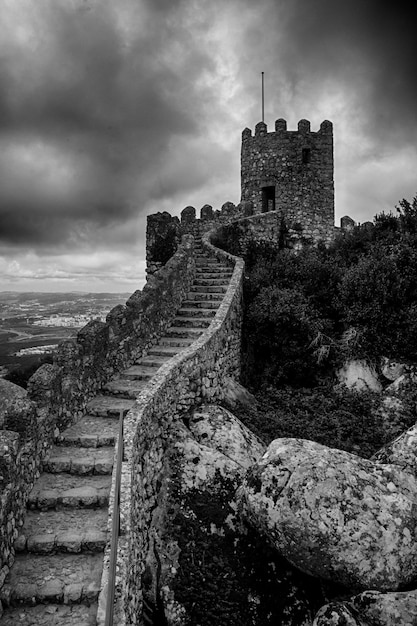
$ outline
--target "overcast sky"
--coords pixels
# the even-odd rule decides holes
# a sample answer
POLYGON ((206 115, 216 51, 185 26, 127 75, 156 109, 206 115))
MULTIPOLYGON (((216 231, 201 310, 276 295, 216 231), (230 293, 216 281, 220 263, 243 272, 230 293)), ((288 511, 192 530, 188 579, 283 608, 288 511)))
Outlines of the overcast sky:
POLYGON ((315 131, 325 118, 334 123, 335 154, 336 224, 345 213, 359 221, 370 220, 377 212, 392 210, 402 197, 411 199, 417 191, 417 42, 411 2, 369 0, 0 0, 0 279, 0 290, 70 291, 132 291, 144 284, 146 215, 165 209, 176 215, 187 205, 220 207, 226 200, 240 201, 240 133, 247 126, 253 129, 261 117, 260 72, 265 71, 265 120, 272 131, 276 117, 287 118, 289 129, 296 129, 298 119, 307 118, 315 131))

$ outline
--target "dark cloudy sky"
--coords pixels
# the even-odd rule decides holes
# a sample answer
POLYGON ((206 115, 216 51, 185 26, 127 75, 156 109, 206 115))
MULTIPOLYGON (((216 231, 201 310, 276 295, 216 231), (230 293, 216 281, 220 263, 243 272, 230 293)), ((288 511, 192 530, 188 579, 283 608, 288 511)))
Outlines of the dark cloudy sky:
POLYGON ((143 285, 146 215, 163 209, 177 215, 189 203, 199 208, 207 202, 217 208, 227 200, 239 202, 240 136, 246 126, 253 128, 260 118, 260 72, 266 72, 266 121, 272 130, 276 118, 285 117, 291 130, 301 118, 310 119, 314 131, 325 118, 334 122, 336 202, 337 222, 345 213, 362 222, 383 210, 391 210, 403 196, 411 199, 417 191, 417 40, 411 2, 373 0, 75 0, 0 0, 0 290, 56 290, 129 291, 143 285))

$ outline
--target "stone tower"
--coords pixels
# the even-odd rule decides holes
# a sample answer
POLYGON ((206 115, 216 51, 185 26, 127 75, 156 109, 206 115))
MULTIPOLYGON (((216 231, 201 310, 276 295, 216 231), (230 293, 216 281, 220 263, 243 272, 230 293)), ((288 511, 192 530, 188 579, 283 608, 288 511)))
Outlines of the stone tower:
POLYGON ((266 124, 262 121, 255 126, 255 136, 247 127, 242 134, 241 165, 241 200, 253 202, 254 214, 275 210, 283 216, 288 226, 301 225, 306 235, 329 240, 334 237, 334 198, 333 127, 331 122, 323 121, 318 132, 311 132, 309 120, 300 120, 297 131, 288 131, 286 120, 278 119, 275 124, 275 131, 268 133, 266 124))

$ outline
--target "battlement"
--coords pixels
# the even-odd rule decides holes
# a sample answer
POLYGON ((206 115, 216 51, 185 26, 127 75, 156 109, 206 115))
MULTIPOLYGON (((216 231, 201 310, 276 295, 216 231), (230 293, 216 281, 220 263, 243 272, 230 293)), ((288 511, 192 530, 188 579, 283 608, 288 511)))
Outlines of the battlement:
MULTIPOLYGON (((284 133, 299 134, 307 134, 307 133, 315 135, 319 134, 324 135, 333 135, 333 125, 330 121, 325 120, 321 123, 318 132, 311 132, 311 124, 309 120, 303 119, 299 120, 297 130, 287 130, 287 121, 281 117, 275 121, 275 131, 269 132, 268 134, 267 125, 265 122, 260 122, 256 124, 254 137, 263 137, 267 135, 270 136, 277 133, 282 136, 284 133)), ((245 128, 242 133, 242 141, 253 137, 251 129, 245 128)))

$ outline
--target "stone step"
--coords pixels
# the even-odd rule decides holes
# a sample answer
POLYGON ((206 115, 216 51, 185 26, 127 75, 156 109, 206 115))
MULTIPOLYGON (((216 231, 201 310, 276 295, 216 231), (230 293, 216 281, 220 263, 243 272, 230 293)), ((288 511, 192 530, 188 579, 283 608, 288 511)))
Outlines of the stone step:
POLYGON ((86 448, 94 448, 114 445, 118 430, 119 424, 119 420, 115 418, 105 418, 97 416, 85 415, 79 421, 68 428, 58 435, 55 441, 56 445, 74 446, 78 446, 86 448))
POLYGON ((33 626, 37 625, 42 626, 96 626, 97 622, 96 620, 98 608, 98 603, 89 601, 88 604, 72 604, 68 605, 46 604, 42 604, 34 606, 20 606, 17 608, 9 608, 5 610, 0 621, 1 626, 33 626))
POLYGON ((172 358, 172 355, 166 354, 159 355, 151 354, 149 350, 148 356, 142 358, 136 362, 136 365, 142 365, 150 367, 154 367, 159 368, 172 358))
POLYGON ((216 273, 220 272, 233 273, 233 267, 215 262, 217 263, 210 263, 196 262, 197 272, 205 271, 205 270, 216 273))
MULTIPOLYGON (((175 356, 180 353, 185 346, 175 346, 171 344, 165 345, 160 343, 152 348, 148 351, 148 355, 153 356, 164 356, 169 359, 175 356)), ((185 344, 188 345, 190 344, 185 344)))
POLYGON ((82 602, 88 602, 97 600, 100 586, 103 563, 103 555, 99 554, 73 554, 43 555, 21 554, 17 556, 0 594, 3 606, 15 606, 40 603, 72 604, 82 602))
POLYGON ((206 294, 215 293, 219 293, 223 294, 227 292, 228 285, 207 285, 193 284, 190 288, 190 293, 208 293, 206 294))
POLYGON ((119 417, 121 410, 125 416, 128 411, 132 408, 135 402, 132 400, 121 398, 117 398, 107 395, 98 395, 88 402, 87 407, 87 412, 94 416, 109 417, 119 417))
POLYGON ((67 473, 62 473, 56 474, 44 472, 36 482, 28 498, 27 507, 31 510, 38 509, 42 511, 64 507, 77 508, 88 508, 107 507, 109 499, 109 495, 111 484, 111 475, 88 475, 82 477, 67 473))
POLYGON ((176 328, 177 327, 198 328, 203 329, 207 328, 210 324, 213 318, 199 317, 187 317, 179 316, 174 318, 173 322, 176 328))
POLYGON ((164 347, 172 347, 173 349, 178 348, 185 348, 191 345, 197 337, 199 335, 196 335, 195 338, 185 338, 165 336, 160 338, 159 342, 159 346, 164 347))
POLYGON ((227 272, 223 271, 223 272, 202 271, 196 273, 194 280, 207 279, 218 279, 222 278, 226 280, 230 280, 231 277, 233 272, 227 272))
POLYGON ((85 552, 103 552, 106 544, 107 532, 108 512, 106 508, 96 509, 73 509, 63 508, 58 510, 38 511, 26 511, 24 524, 14 545, 15 552, 29 552, 43 554, 62 552, 74 553, 85 552))
POLYGON ((186 300, 182 302, 182 308, 188 309, 189 308, 210 309, 217 310, 221 303, 222 299, 218 300, 196 299, 192 299, 190 300, 186 300))
POLYGON ((226 286, 231 282, 227 279, 221 278, 195 278, 193 281, 193 286, 226 286))
POLYGON ((187 295, 188 301, 193 300, 202 300, 215 302, 220 304, 224 297, 224 293, 213 293, 201 291, 196 291, 192 292, 190 291, 187 295))
POLYGON ((196 316, 202 318, 213 318, 216 313, 216 309, 208 308, 203 308, 195 306, 188 307, 182 307, 176 312, 176 316, 181 317, 192 317, 196 316))
MULTIPOLYGON (((160 367, 155 367, 139 365, 133 365, 123 371, 123 378, 127 380, 142 381, 148 381, 155 375, 159 368, 160 367)), ((121 382, 120 378, 117 382, 121 382)), ((137 387, 141 387, 138 384, 137 387)), ((145 386, 143 384, 142 388, 145 386)))
POLYGON ((171 326, 166 332, 166 337, 169 339, 190 339, 191 343, 197 339, 205 330, 205 327, 196 328, 192 327, 175 326, 171 326))
MULTIPOLYGON (((133 400, 141 393, 146 386, 149 377, 133 378, 131 376, 125 375, 126 370, 123 375, 111 381, 105 385, 104 390, 105 391, 112 394, 116 397, 133 400)), ((154 369, 152 376, 156 371, 154 369)))
POLYGON ((92 474, 99 475, 104 475, 112 473, 114 455, 114 447, 88 448, 84 448, 59 445, 61 446, 52 446, 43 463, 43 471, 54 473, 58 473, 67 472, 71 474, 82 475, 88 475, 92 474))

